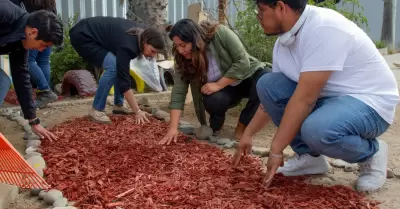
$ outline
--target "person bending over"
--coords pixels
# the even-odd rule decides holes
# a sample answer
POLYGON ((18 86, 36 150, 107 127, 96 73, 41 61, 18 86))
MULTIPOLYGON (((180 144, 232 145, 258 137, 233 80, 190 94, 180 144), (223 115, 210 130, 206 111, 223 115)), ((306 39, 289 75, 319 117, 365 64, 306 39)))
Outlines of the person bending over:
MULTIPOLYGON (((21 8, 9 0, 0 0, 0 55, 9 54, 10 68, 12 79, 18 100, 20 104, 24 118, 28 120, 33 132, 42 138, 56 139, 56 136, 41 126, 39 118, 36 117, 35 105, 32 96, 32 89, 29 71, 27 65, 29 49, 43 51, 44 49, 53 45, 61 45, 63 41, 63 25, 60 19, 54 13, 44 10, 40 10, 29 14, 21 8)), ((3 102, 11 85, 10 77, 2 70, 0 70, 0 106, 3 102)))
POLYGON ((192 91, 193 101, 197 117, 201 124, 206 124, 205 110, 210 114, 210 126, 216 135, 220 131, 224 123, 226 111, 231 108, 239 104, 243 97, 249 98, 246 106, 241 113, 235 132, 235 136, 238 140, 255 113, 260 103, 256 90, 256 84, 259 78, 267 72, 271 72, 271 70, 266 68, 264 64, 248 54, 240 40, 236 34, 226 26, 205 21, 200 25, 189 19, 182 19, 175 24, 170 30, 169 35, 174 44, 173 53, 177 67, 170 101, 171 117, 169 131, 161 141, 162 144, 166 143, 168 144, 173 140, 177 139, 179 118, 184 107, 184 103, 189 85, 192 91))
POLYGON ((103 67, 106 72, 101 76, 92 107, 89 111, 89 116, 93 121, 101 123, 111 123, 110 119, 105 112, 105 108, 110 89, 114 85, 115 90, 114 99, 114 114, 126 114, 135 113, 137 122, 140 123, 147 121, 146 113, 140 109, 137 103, 132 89, 131 88, 130 63, 131 59, 138 57, 140 59, 146 59, 154 57, 165 48, 166 44, 162 31, 154 28, 147 28, 146 26, 127 19, 112 17, 105 17, 100 16, 96 17, 92 17, 80 20, 77 24, 70 29, 70 36, 71 44, 80 56, 91 64, 97 67, 103 67), (123 101, 124 95, 131 109, 126 107, 123 101))
POLYGON ((386 172, 388 160, 388 145, 378 138, 393 122, 396 106, 399 101, 398 87, 394 75, 372 41, 362 29, 335 10, 308 5, 305 0, 257 0, 259 22, 267 35, 279 35, 273 50, 273 72, 260 78, 257 84, 257 91, 263 108, 259 108, 240 141, 233 163, 238 163, 241 155, 250 148, 252 137, 271 119, 279 127, 271 143, 270 152, 267 164, 267 186, 271 182, 276 172, 289 176, 326 173, 330 168, 325 156, 343 160, 350 163, 359 163, 360 172, 356 188, 360 191, 374 191, 383 186, 386 180, 386 172), (289 144, 297 156, 283 164, 283 151, 289 144))

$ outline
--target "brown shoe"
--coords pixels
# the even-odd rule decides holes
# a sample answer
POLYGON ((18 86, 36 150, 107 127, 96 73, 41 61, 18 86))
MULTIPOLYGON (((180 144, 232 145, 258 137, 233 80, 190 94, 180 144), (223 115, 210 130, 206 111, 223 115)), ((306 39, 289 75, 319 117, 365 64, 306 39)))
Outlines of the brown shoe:
POLYGON ((125 115, 128 114, 132 114, 134 113, 128 106, 124 104, 125 105, 115 105, 113 110, 113 114, 121 114, 125 115))
POLYGON ((93 108, 92 107, 89 111, 89 115, 88 113, 90 119, 95 122, 105 124, 110 124, 112 123, 111 119, 107 116, 105 112, 96 110, 93 108))

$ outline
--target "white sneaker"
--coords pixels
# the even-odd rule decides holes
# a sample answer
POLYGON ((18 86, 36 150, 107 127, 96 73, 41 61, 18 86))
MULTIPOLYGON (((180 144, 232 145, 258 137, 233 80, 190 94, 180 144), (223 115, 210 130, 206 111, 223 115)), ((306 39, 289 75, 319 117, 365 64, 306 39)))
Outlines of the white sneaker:
POLYGON ((89 109, 89 114, 88 114, 90 119, 95 122, 105 124, 111 124, 112 122, 110 118, 108 117, 106 113, 102 111, 99 111, 95 110, 93 107, 89 109))
POLYGON ((379 149, 372 157, 372 158, 365 162, 359 163, 360 169, 360 175, 357 181, 357 191, 372 191, 377 190, 385 184, 387 176, 388 152, 388 145, 384 141, 378 140, 379 144, 379 149))
POLYGON ((277 169, 277 173, 281 173, 286 176, 297 176, 315 174, 321 174, 329 171, 329 164, 323 155, 317 156, 319 157, 314 157, 308 154, 304 154, 300 156, 298 155, 297 155, 293 158, 289 159, 288 161, 284 163, 284 166, 277 169))

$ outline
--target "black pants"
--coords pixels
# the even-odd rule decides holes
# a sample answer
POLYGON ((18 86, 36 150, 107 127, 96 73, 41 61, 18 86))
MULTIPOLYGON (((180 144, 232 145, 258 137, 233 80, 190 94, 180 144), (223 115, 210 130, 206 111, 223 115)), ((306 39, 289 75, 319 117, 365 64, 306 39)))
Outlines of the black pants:
POLYGON ((224 123, 225 119, 225 114, 227 110, 236 106, 240 103, 243 98, 247 98, 249 99, 245 107, 242 111, 240 115, 239 122, 247 126, 250 122, 257 110, 260 103, 257 93, 256 86, 257 82, 260 77, 266 73, 272 71, 269 69, 259 68, 252 76, 242 81, 239 85, 235 86, 228 86, 215 93, 208 95, 203 94, 203 103, 207 112, 210 114, 210 127, 214 130, 212 131, 217 131, 221 129, 224 123))

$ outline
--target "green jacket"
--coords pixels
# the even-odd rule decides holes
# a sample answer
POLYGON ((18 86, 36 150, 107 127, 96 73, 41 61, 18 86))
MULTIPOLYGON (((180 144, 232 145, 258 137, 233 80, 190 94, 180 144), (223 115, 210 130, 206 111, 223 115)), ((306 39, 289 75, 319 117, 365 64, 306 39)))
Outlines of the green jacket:
MULTIPOLYGON (((215 59, 223 76, 232 79, 243 80, 252 76, 258 68, 266 66, 266 64, 259 61, 255 58, 249 55, 246 51, 238 36, 230 29, 226 26, 220 25, 216 32, 212 41, 210 42, 209 47, 211 54, 215 59)), ((189 84, 184 83, 181 78, 182 77, 181 73, 175 71, 174 78, 174 83, 171 94, 171 99, 169 104, 169 108, 182 110, 184 109, 185 101, 188 90, 189 84)), ((197 118, 202 125, 207 124, 205 110, 202 100, 201 85, 197 80, 192 80, 190 84, 193 98, 193 102, 197 118)))

